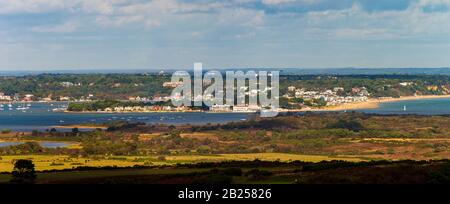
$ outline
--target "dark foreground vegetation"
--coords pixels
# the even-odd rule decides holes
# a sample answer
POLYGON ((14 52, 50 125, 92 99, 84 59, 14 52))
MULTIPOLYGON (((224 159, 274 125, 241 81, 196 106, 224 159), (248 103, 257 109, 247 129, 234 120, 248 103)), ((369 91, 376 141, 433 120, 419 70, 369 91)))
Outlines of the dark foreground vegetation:
MULTIPOLYGON (((296 184, 450 184, 450 160, 428 161, 414 161, 410 160, 398 161, 388 161, 384 160, 367 162, 324 161, 316 163, 296 161, 290 162, 273 162, 254 160, 256 161, 234 161, 214 163, 181 164, 174 166, 165 166, 151 167, 139 166, 123 168, 111 167, 83 167, 67 170, 38 172, 36 181, 31 173, 24 173, 20 176, 12 174, 12 183, 31 182, 37 183, 80 184, 233 184, 266 184, 273 183, 296 184)), ((0 178, 10 176, 10 174, 1 174, 0 178)))

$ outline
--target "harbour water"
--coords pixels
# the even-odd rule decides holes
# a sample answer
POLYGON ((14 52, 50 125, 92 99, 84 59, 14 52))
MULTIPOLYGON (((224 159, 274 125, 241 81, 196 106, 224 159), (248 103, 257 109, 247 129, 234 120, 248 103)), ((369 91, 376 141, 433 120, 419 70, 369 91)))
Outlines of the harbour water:
POLYGON ((166 113, 168 112, 154 113, 74 113, 54 112, 51 110, 68 104, 66 103, 43 103, 32 103, 29 109, 23 110, 16 108, 20 105, 23 106, 23 104, 12 104, 11 110, 9 109, 8 104, 4 104, 3 110, 0 110, 0 130, 26 131, 39 130, 45 130, 51 128, 52 126, 73 125, 85 123, 93 123, 100 124, 113 121, 144 122, 151 124, 196 124, 219 123, 225 123, 233 121, 238 121, 247 120, 254 115, 250 113, 222 113, 180 112, 166 113))
MULTIPOLYGON (((39 130, 46 130, 53 126, 70 125, 86 123, 92 123, 101 124, 106 122, 117 121, 144 122, 151 124, 192 124, 225 123, 235 121, 242 121, 256 116, 251 113, 203 113, 199 112, 171 113, 80 113, 73 113, 53 112, 52 109, 60 107, 64 103, 53 103, 53 106, 49 103, 32 103, 27 110, 17 110, 17 106, 24 104, 13 104, 10 110, 5 103, 2 111, 0 109, 0 130, 26 131, 39 130)), ((450 114, 450 98, 438 98, 432 99, 409 100, 381 103, 379 107, 375 109, 356 110, 361 112, 383 114, 408 114, 431 115, 441 115, 450 114)))
POLYGON ((389 102, 381 103, 378 108, 374 109, 359 110, 367 113, 388 114, 406 114, 429 115, 445 115, 450 114, 450 98, 436 98, 434 99, 423 99, 409 100, 389 102))

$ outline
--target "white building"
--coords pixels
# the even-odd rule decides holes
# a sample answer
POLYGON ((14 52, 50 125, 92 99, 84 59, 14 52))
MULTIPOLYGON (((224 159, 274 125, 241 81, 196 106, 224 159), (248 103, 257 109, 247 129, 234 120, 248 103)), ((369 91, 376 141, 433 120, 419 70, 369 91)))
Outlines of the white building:
POLYGON ((231 106, 229 105, 214 105, 210 107, 210 111, 215 112, 229 112, 231 110, 231 106))
POLYGON ((400 83, 399 84, 399 85, 404 86, 410 86, 414 84, 413 82, 402 82, 400 83))
POLYGON ((183 84, 183 82, 164 82, 163 85, 163 87, 175 88, 183 84))
POLYGON ((4 93, 0 93, 0 100, 4 101, 8 101, 12 100, 11 96, 4 95, 4 93))
POLYGON ((256 112, 260 110, 260 107, 259 106, 251 105, 249 106, 233 106, 233 112, 256 112))

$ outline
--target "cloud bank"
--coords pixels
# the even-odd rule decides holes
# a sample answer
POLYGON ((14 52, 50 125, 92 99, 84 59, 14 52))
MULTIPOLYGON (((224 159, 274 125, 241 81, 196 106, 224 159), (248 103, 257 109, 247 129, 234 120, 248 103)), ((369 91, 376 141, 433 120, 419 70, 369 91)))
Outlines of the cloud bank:
POLYGON ((217 67, 241 66, 314 67, 362 66, 369 67, 430 66, 450 66, 450 61, 442 57, 449 53, 450 29, 450 0, 283 0, 85 0, 0 0, 0 47, 0 53, 4 54, 0 59, 0 69, 11 68, 101 67, 166 67, 188 66, 193 61, 203 60, 217 67), (35 59, 34 64, 20 60, 25 56, 35 59), (340 53, 324 61, 325 55, 332 55, 333 50, 340 53), (55 46, 59 48, 57 52, 41 49, 55 46), (60 60, 51 60, 55 55, 60 60))

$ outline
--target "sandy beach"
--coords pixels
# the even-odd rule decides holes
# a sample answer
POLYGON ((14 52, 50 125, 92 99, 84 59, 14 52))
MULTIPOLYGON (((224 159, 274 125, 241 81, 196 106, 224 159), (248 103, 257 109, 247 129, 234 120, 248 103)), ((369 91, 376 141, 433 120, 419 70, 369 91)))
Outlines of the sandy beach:
POLYGON ((372 98, 365 102, 351 103, 334 106, 327 107, 320 109, 314 109, 310 111, 330 111, 347 110, 368 109, 374 109, 379 107, 380 103, 392 102, 399 101, 416 100, 425 99, 446 98, 450 98, 450 95, 424 95, 420 96, 406 96, 398 98, 372 98))

